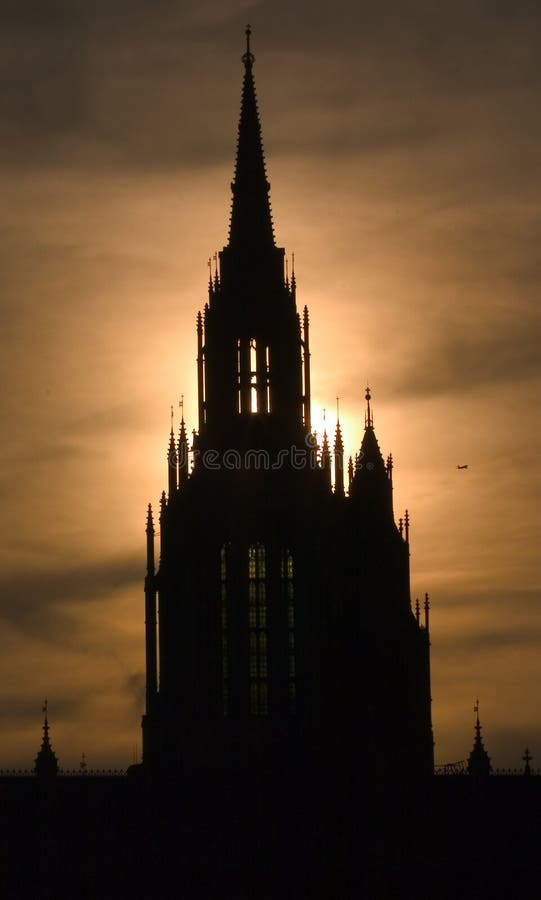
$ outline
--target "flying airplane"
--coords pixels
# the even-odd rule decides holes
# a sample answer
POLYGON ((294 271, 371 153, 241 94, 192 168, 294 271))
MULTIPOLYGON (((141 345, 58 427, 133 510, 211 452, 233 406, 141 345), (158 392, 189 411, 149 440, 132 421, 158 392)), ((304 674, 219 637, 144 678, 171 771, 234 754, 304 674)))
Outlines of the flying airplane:
POLYGON ((457 465, 457 469, 459 470, 463 470, 468 469, 468 464, 464 464, 466 465, 457 465))

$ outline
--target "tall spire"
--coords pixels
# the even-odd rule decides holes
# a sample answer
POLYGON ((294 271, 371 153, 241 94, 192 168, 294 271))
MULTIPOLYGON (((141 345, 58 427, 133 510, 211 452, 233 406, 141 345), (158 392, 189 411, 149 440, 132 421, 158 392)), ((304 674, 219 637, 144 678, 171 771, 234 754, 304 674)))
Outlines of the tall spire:
POLYGON ((233 200, 230 225, 229 246, 235 248, 259 249, 274 246, 274 239, 269 196, 270 185, 267 180, 255 86, 253 76, 253 64, 255 59, 250 47, 251 28, 246 26, 246 51, 242 58, 245 68, 238 136, 236 163, 234 180, 232 184, 233 200))

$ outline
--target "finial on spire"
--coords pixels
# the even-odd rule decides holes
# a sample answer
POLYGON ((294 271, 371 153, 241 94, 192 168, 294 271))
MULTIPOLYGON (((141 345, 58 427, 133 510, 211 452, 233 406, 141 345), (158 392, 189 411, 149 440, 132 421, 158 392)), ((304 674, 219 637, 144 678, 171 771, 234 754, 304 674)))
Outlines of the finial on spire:
POLYGON ((480 737, 481 726, 479 716, 479 701, 477 698, 474 705, 474 711, 476 714, 476 722, 475 726, 476 736, 480 737))
POLYGON ((245 30, 246 40, 246 52, 242 55, 242 60, 246 66, 250 65, 256 60, 251 50, 250 40, 252 32, 251 27, 248 23, 245 30))
POLYGON ((522 758, 525 764, 523 775, 530 776, 531 774, 530 762, 534 759, 530 753, 528 746, 522 758))
POLYGON ((425 623, 425 628, 428 635, 429 632, 429 618, 430 604, 429 597, 428 593, 425 593, 424 605, 425 623))
POLYGON ((181 425, 184 421, 184 394, 181 394, 181 398, 179 401, 179 407, 181 410, 181 425))
POLYGON ((171 429, 171 433, 173 433, 174 419, 174 408, 173 404, 171 404, 170 408, 171 426, 170 424, 171 429))
POLYGON ((337 424, 339 424, 340 420, 339 403, 340 399, 338 395, 336 398, 337 419, 337 424))
POLYGON ((373 419, 370 405, 371 395, 370 387, 368 385, 366 389, 365 399, 367 405, 365 415, 365 428, 373 428, 373 419))
POLYGON ((352 457, 350 454, 348 461, 348 488, 350 491, 354 475, 354 466, 352 457))

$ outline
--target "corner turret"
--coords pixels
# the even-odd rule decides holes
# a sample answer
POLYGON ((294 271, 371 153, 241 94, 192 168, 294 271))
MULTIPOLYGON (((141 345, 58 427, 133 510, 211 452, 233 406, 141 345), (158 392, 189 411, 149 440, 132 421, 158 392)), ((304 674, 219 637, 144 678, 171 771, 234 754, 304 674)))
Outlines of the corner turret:
POLYGON ((356 458, 355 470, 350 486, 350 496, 366 516, 367 524, 375 525, 377 522, 394 525, 392 502, 392 487, 391 472, 383 459, 374 430, 370 388, 367 387, 365 397, 366 401, 365 422, 365 429, 360 451, 356 458))

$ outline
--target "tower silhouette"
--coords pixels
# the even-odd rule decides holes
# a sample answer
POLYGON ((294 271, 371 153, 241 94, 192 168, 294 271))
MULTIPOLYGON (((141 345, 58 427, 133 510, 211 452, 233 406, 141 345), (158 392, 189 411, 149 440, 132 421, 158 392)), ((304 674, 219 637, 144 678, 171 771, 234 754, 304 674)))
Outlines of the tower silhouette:
POLYGON ((334 466, 326 432, 320 453, 311 424, 309 314, 297 312, 295 271, 285 271, 284 251, 275 242, 248 30, 228 244, 210 269, 207 304, 197 318, 198 428, 190 447, 183 415, 178 441, 171 426, 168 451, 168 492, 162 494, 159 515, 159 564, 154 563, 155 530, 151 505, 147 514, 146 637, 146 712, 143 718, 143 767, 154 772, 248 772, 257 770, 335 772, 346 778, 361 772, 384 777, 426 777, 433 771, 433 744, 430 711, 429 604, 426 597, 423 622, 411 609, 409 581, 409 517, 395 525, 392 498, 392 457, 385 464, 375 434, 370 392, 367 388, 364 438, 350 473, 349 494, 344 487, 344 446, 339 422, 334 440, 334 466))

